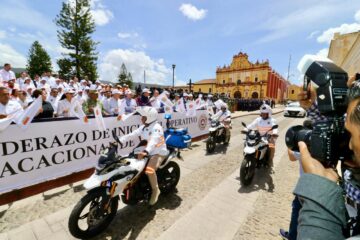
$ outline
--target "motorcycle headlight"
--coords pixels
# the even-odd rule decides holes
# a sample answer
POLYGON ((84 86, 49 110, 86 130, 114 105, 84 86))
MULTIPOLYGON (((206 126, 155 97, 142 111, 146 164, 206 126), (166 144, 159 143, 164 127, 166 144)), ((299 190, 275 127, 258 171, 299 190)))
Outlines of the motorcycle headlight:
POLYGON ((216 127, 216 123, 211 123, 211 127, 216 127))

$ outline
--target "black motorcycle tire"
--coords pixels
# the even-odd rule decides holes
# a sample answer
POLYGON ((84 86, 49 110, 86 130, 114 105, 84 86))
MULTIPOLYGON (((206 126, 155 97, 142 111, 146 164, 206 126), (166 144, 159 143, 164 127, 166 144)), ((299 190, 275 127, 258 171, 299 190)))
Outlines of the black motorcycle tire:
POLYGON ((175 162, 174 161, 170 161, 164 168, 160 169, 159 170, 158 174, 159 187, 162 194, 166 194, 171 192, 175 190, 180 178, 180 169, 179 165, 175 162), (170 170, 172 171, 170 173, 169 169, 170 170))
POLYGON ((215 140, 213 136, 210 136, 207 141, 206 144, 206 150, 208 154, 209 152, 209 154, 214 152, 215 148, 216 145, 215 140))
POLYGON ((89 193, 82 198, 75 206, 72 211, 69 218, 68 224, 69 230, 72 235, 77 238, 84 239, 88 239, 93 237, 99 234, 107 228, 110 224, 116 215, 118 207, 119 198, 117 197, 112 198, 110 204, 110 211, 99 224, 88 228, 86 230, 82 230, 79 226, 78 222, 80 215, 85 207, 96 199, 100 197, 103 199, 106 194, 106 188, 98 188, 88 192, 89 193))
POLYGON ((251 183, 254 176, 255 170, 254 172, 255 164, 255 160, 253 155, 246 155, 242 162, 240 169, 240 181, 243 186, 247 186, 251 183))

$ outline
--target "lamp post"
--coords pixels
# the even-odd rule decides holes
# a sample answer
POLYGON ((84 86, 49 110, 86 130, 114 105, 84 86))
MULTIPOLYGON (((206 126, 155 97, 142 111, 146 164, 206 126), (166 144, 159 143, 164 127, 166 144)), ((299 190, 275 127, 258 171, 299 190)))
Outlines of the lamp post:
POLYGON ((191 93, 191 91, 192 81, 190 77, 189 82, 189 93, 191 93))
POLYGON ((174 64, 172 64, 173 74, 173 84, 172 85, 174 89, 174 72, 176 65, 174 64))

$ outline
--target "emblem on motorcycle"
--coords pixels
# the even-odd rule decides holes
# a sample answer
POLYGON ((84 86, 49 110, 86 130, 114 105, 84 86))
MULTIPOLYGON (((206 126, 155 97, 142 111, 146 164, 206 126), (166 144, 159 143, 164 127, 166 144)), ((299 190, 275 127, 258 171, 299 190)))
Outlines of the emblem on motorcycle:
POLYGON ((201 114, 203 115, 200 115, 198 122, 198 126, 200 130, 204 130, 206 128, 207 124, 207 120, 208 120, 206 115, 205 114, 201 114))

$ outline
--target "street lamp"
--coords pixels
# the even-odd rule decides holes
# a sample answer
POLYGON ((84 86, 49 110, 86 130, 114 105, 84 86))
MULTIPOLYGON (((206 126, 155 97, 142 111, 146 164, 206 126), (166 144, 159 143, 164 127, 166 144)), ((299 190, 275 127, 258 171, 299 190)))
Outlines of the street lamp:
POLYGON ((174 72, 176 65, 174 64, 172 64, 173 74, 173 84, 172 85, 174 89, 174 72))

